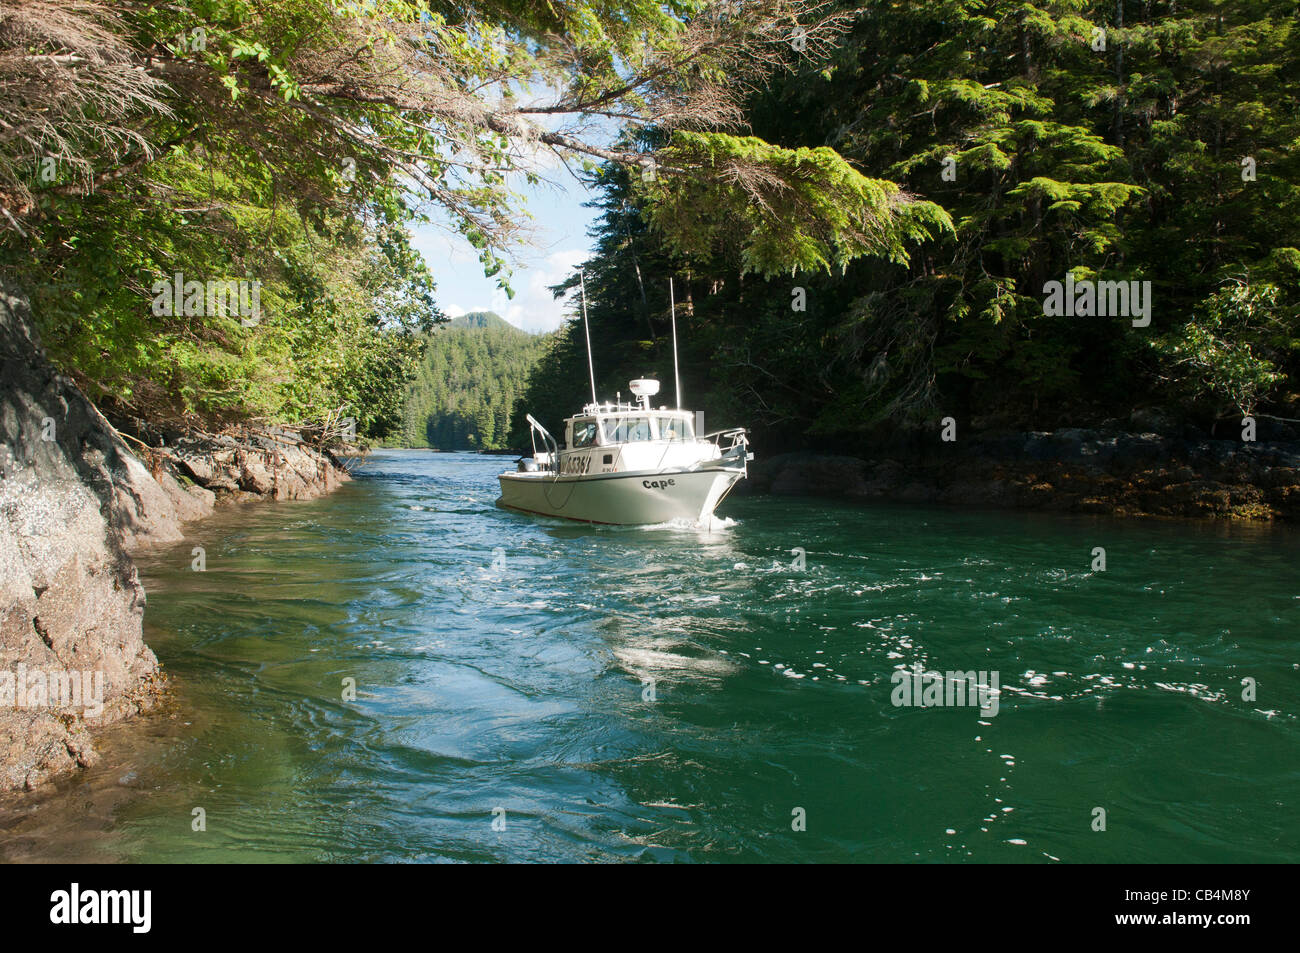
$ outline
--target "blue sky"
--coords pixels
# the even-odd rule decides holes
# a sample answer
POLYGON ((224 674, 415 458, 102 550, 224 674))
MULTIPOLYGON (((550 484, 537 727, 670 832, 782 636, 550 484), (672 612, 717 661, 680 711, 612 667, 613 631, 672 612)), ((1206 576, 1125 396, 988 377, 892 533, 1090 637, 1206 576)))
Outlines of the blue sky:
POLYGON ((476 252, 463 237, 426 225, 412 231, 413 245, 422 253, 437 284, 436 301, 449 317, 472 311, 494 311, 514 325, 530 332, 551 331, 565 321, 566 300, 555 300, 546 288, 572 273, 576 266, 588 257, 593 242, 586 233, 598 211, 582 207, 594 196, 562 168, 552 167, 540 171, 550 180, 535 187, 521 187, 531 216, 532 244, 519 251, 510 282, 516 296, 510 301, 496 286, 496 279, 485 278, 476 252))

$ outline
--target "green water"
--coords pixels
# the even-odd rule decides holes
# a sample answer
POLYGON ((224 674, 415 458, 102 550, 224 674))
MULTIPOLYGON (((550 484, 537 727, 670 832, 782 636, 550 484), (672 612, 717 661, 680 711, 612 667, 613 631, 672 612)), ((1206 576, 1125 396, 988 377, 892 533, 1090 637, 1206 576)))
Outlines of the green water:
POLYGON ((735 497, 714 529, 579 527, 496 510, 496 474, 509 459, 408 452, 376 453, 351 485, 323 501, 226 509, 180 544, 140 560, 149 595, 145 634, 178 688, 176 711, 111 732, 102 761, 75 781, 0 805, 0 858, 146 861, 633 861, 1140 862, 1300 861, 1300 571, 1300 534, 1294 530, 735 497), (929 670, 1000 672, 998 714, 967 707, 897 707, 890 702, 894 667, 919 662, 929 670), (194 545, 206 548, 206 572, 191 571, 194 545), (1106 548, 1107 571, 1090 570, 1096 546, 1106 548), (1256 679, 1258 699, 1242 700, 1245 677, 1256 679), (206 811, 206 831, 192 831, 194 808, 206 811), (356 701, 342 698, 344 679, 356 679, 356 701), (1096 807, 1106 810, 1106 831, 1093 831, 1096 807))

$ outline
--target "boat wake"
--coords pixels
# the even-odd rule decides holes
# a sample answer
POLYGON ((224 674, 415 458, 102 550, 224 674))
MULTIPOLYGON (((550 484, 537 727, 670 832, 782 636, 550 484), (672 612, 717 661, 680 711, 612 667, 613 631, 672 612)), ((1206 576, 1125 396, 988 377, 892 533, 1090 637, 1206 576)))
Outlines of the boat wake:
POLYGON ((721 517, 711 514, 705 520, 692 520, 684 518, 676 518, 668 521, 652 524, 629 526, 624 528, 639 531, 669 530, 703 532, 725 531, 739 525, 737 521, 729 517, 721 517))

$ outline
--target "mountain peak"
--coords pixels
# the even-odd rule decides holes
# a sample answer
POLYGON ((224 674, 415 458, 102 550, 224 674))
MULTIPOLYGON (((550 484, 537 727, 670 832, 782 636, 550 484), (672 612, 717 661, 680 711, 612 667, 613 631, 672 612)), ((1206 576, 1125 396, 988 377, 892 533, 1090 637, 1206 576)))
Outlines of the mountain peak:
POLYGON ((452 319, 447 326, 452 327, 484 329, 507 329, 521 333, 525 332, 506 321, 494 312, 488 311, 479 311, 475 312, 468 312, 452 319))

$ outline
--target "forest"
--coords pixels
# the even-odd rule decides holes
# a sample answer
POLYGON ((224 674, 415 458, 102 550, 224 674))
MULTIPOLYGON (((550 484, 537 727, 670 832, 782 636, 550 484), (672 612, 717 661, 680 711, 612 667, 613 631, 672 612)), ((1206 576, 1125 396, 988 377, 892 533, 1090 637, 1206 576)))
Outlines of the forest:
MULTIPOLYGON (((1260 435, 1296 437, 1300 288, 1300 22, 1291 0, 1025 3, 1013 0, 852 3, 852 27, 826 58, 775 76, 743 104, 748 129, 763 142, 794 150, 802 167, 814 167, 830 148, 866 176, 897 183, 904 194, 939 206, 952 224, 902 255, 872 255, 847 261, 821 255, 779 275, 762 273, 733 240, 731 223, 712 214, 707 184, 678 200, 695 208, 686 237, 668 238, 655 226, 665 213, 656 185, 611 163, 592 176, 600 212, 596 253, 585 267, 596 371, 603 394, 650 370, 670 383, 669 278, 675 284, 686 405, 702 409, 719 425, 750 424, 768 447, 803 448, 834 438, 858 441, 933 430, 947 416, 974 430, 1157 426, 1173 434, 1237 436, 1243 414, 1258 417, 1260 435)), ((587 381, 581 327, 568 326, 525 398, 534 415, 553 420, 580 404, 587 381)), ((639 133, 650 148, 662 144, 652 128, 639 133)), ((745 214, 760 219, 771 211, 756 203, 745 214)))
POLYGON ((675 210, 691 190, 711 181, 713 207, 739 228, 732 237, 765 272, 785 271, 794 259, 787 234, 844 258, 893 249, 942 227, 933 205, 909 202, 891 183, 869 180, 832 155, 816 169, 799 168, 797 152, 769 145, 758 156, 742 134, 741 96, 799 58, 822 58, 845 30, 849 15, 818 0, 758 0, 741 4, 639 0, 538 4, 522 0, 469 3, 434 0, 183 0, 163 5, 137 0, 11 0, 0 7, 0 290, 28 302, 47 355, 114 422, 142 421, 172 433, 256 426, 330 429, 350 417, 362 441, 384 441, 404 426, 404 398, 438 322, 435 275, 446 262, 425 262, 411 244, 412 229, 425 225, 457 235, 478 255, 477 266, 511 296, 511 267, 530 240, 525 193, 540 184, 543 156, 573 175, 594 173, 602 163, 646 171, 659 161, 641 144, 616 139, 617 128, 654 129, 668 144, 647 210, 661 206, 664 234, 686 233, 693 223, 675 210), (776 218, 745 223, 746 210, 767 192, 776 218), (815 204, 791 200, 796 188, 818 194, 815 204))
MULTIPOLYGON (((676 286, 685 401, 718 423, 751 425, 769 448, 928 430, 950 417, 964 429, 1159 425, 1175 433, 1231 434, 1245 415, 1259 418, 1261 437, 1296 437, 1300 181, 1297 0, 858 0, 808 0, 440 3, 423 0, 182 0, 176 3, 16 0, 0 8, 0 279, 30 301, 49 357, 108 414, 215 429, 242 422, 307 426, 349 415, 370 442, 416 440, 437 381, 461 379, 438 365, 437 261, 424 261, 411 244, 412 228, 428 224, 460 234, 506 293, 527 232, 526 198, 543 154, 592 184, 600 216, 587 283, 599 389, 609 395, 643 373, 670 380, 668 279, 676 286)), ((523 445, 522 411, 553 422, 582 404, 587 387, 581 338, 571 324, 543 354, 526 387, 516 368, 435 409, 478 419, 433 441, 523 445), (514 397, 508 438, 495 408, 514 397)))
POLYGON ((512 326, 490 311, 463 314, 428 335, 423 344, 424 355, 405 394, 401 429, 389 439, 390 446, 447 450, 485 450, 512 449, 508 442, 511 410, 527 386, 529 377, 552 336, 530 334, 512 326))

